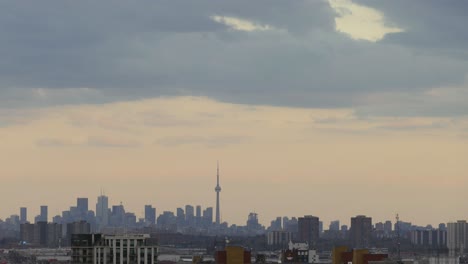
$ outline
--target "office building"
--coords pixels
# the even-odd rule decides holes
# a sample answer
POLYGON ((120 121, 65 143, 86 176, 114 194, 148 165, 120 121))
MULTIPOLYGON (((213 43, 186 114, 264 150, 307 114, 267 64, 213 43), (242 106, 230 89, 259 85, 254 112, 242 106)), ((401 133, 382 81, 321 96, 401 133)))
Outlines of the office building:
POLYGON ((26 223, 27 221, 27 208, 25 207, 21 207, 20 210, 20 223, 26 223))
POLYGON ((154 208, 150 205, 145 205, 145 223, 149 224, 150 225, 155 225, 156 223, 156 209, 154 208))
POLYGON ((298 239, 300 242, 304 242, 308 243, 311 248, 315 248, 319 238, 319 218, 311 215, 307 215, 303 217, 299 217, 298 222, 298 239))
POLYGON ((105 227, 109 225, 109 212, 108 197, 103 195, 102 195, 98 197, 96 207, 96 217, 98 231, 105 227))
POLYGON ((149 235, 145 234, 111 235, 90 234, 86 235, 80 234, 72 235, 72 243, 71 247, 72 251, 72 263, 107 264, 153 264, 157 263, 158 250, 156 246, 149 244, 149 235))
POLYGON ((339 231, 340 227, 340 221, 338 220, 334 220, 336 221, 331 221, 329 227, 329 231, 339 231))
POLYGON ((42 222, 48 222, 48 206, 42 205, 44 206, 40 206, 40 215, 36 216, 35 221, 35 223, 42 222))
POLYGON ((86 215, 88 211, 88 198, 77 198, 77 209, 79 213, 80 220, 84 220, 86 215))
POLYGON ((452 256, 460 256, 464 255, 468 253, 467 247, 468 247, 468 222, 464 220, 460 220, 456 222, 452 222, 447 224, 447 246, 449 250, 449 254, 452 256))
POLYGON ((208 227, 212 225, 213 223, 213 207, 207 207, 203 212, 203 225, 206 227, 208 227))
POLYGON ((38 222, 34 224, 26 223, 20 225, 20 240, 24 243, 30 245, 41 247, 58 247, 61 245, 62 231, 62 226, 59 224, 42 222, 38 222))
POLYGON ((436 229, 438 230, 412 230, 411 233, 411 241, 413 245, 419 246, 427 248, 437 249, 440 248, 445 248, 447 245, 447 232, 448 231, 436 229))
POLYGON ((202 217, 201 213, 202 211, 202 209, 200 205, 197 205, 196 208, 196 214, 195 218, 196 217, 195 221, 197 226, 200 226, 202 217))
POLYGON ((193 226, 195 221, 194 208, 194 207, 190 205, 186 205, 185 207, 185 211, 186 223, 188 226, 193 226))
POLYGON ((354 248, 366 248, 370 247, 373 227, 372 224, 372 217, 367 217, 363 215, 359 215, 351 218, 350 237, 351 242, 354 248))
POLYGON ((272 231, 268 231, 267 234, 267 245, 270 246, 281 246, 281 248, 284 248, 292 239, 292 233, 287 231, 279 231, 276 230, 272 231))

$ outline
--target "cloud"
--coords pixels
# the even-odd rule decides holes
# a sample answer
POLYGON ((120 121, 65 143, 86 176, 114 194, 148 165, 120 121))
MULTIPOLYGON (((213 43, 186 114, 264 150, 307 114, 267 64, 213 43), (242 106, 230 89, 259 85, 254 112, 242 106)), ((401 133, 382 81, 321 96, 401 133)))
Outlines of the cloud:
POLYGON ((58 147, 69 146, 78 145, 79 143, 68 140, 56 138, 41 138, 36 141, 36 145, 40 147, 58 147))
POLYGON ((121 138, 96 137, 89 137, 87 141, 87 145, 90 146, 96 147, 123 148, 132 148, 139 147, 140 143, 136 140, 125 139, 121 138))
POLYGON ((230 27, 235 30, 246 31, 250 32, 251 31, 260 31, 271 30, 272 28, 271 26, 267 25, 261 25, 247 20, 241 19, 234 17, 221 16, 217 15, 214 15, 210 17, 210 18, 219 23, 224 24, 230 27))
POLYGON ((211 137, 205 136, 180 136, 176 137, 165 137, 157 140, 156 144, 167 147, 174 147, 186 145, 198 145, 206 147, 224 147, 230 145, 237 145, 245 142, 249 139, 241 136, 215 136, 211 137))
MULTIPOLYGON (((94 2, 89 0, 68 2, 49 0, 39 2, 30 0, 0 3, 0 104, 2 108, 20 108, 69 104, 94 104, 168 96, 183 96, 206 97, 225 102, 245 104, 321 108, 355 108, 368 114, 386 112, 390 115, 404 113, 419 114, 433 105, 424 93, 435 87, 462 87, 468 70, 466 33, 464 28, 466 16, 451 16, 460 13, 463 8, 454 9, 438 2, 372 1, 356 0, 352 5, 331 6, 329 2, 301 0, 221 1, 140 1, 134 4, 123 0, 94 2), (390 98, 385 99, 386 111, 367 100, 377 94, 400 94, 418 101, 421 105, 395 105, 390 98), (373 26, 364 32, 372 35, 358 35, 339 21, 350 18, 371 20, 373 26), (426 11, 420 16, 414 13, 419 10, 426 11), (399 33, 392 33, 396 28, 405 30, 399 33), (339 31, 349 32, 353 38, 339 31), (376 41, 361 41, 362 38, 376 41), (421 19, 428 23, 417 22, 421 19)), ((457 115, 466 113, 465 108, 456 108, 445 101, 430 113, 437 115, 457 115)))
POLYGON ((377 10, 364 6, 353 3, 351 0, 329 0, 330 4, 339 15, 340 16, 335 18, 336 25, 336 29, 341 32, 348 34, 354 39, 361 39, 375 42, 383 38, 388 33, 402 32, 404 30, 396 27, 391 27, 385 24, 384 15, 377 10))
POLYGON ((418 49, 427 48, 432 49, 431 53, 438 52, 444 53, 442 54, 459 56, 463 54, 466 60, 466 48, 468 44, 468 35, 464 27, 468 22, 468 18, 465 11, 468 7, 468 3, 464 1, 454 1, 444 2, 436 0, 417 0, 409 2, 402 0, 373 1, 367 0, 355 0, 355 2, 378 9, 385 13, 386 23, 391 24, 395 24, 406 29, 404 32, 395 33, 387 35, 383 41, 389 43, 395 43, 418 49), (433 49, 443 49, 438 51, 433 49))

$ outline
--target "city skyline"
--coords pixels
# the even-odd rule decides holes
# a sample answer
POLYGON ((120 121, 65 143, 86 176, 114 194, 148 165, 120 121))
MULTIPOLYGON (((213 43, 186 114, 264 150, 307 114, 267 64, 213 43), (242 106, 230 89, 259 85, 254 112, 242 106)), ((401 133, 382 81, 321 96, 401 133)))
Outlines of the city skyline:
POLYGON ((402 0, 333 0, 187 1, 183 0, 130 2, 124 0, 74 1, 58 4, 54 0, 38 1, 13 1, 0 4, 0 55, 0 216, 18 215, 20 206, 30 208, 29 217, 36 215, 40 205, 49 205, 49 216, 59 214, 79 197, 95 198, 103 187, 109 197, 109 205, 122 203, 130 210, 142 216, 144 205, 154 205, 159 212, 190 204, 216 207, 214 178, 216 161, 221 160, 220 219, 243 225, 251 212, 258 213, 259 221, 264 224, 281 214, 290 216, 317 215, 326 223, 338 219, 346 223, 354 215, 368 215, 379 221, 393 219, 397 212, 407 221, 431 225, 467 218, 468 154, 468 40, 466 32, 468 1, 451 2, 415 0, 410 4, 402 0))
MULTIPOLYGON (((49 207, 46 203, 38 206, 37 215, 34 208, 24 207, 18 207, 18 214, 12 213, 10 216, 16 215, 20 217, 24 214, 26 217, 27 222, 33 223, 37 221, 45 221, 43 217, 47 219, 47 222, 51 222, 55 216, 62 216, 63 212, 67 210, 67 208, 52 210, 52 212, 61 212, 59 213, 50 213, 49 207)), ((94 212, 97 219, 102 218, 102 213, 98 213, 103 203, 108 206, 106 212, 114 206, 126 206, 123 202, 112 204, 114 203, 109 203, 109 196, 104 195, 101 189, 101 194, 96 196, 95 211, 93 201, 86 197, 76 197, 77 206, 78 210, 85 210, 79 207, 84 199, 89 208, 89 210, 94 212)), ((195 203, 186 203, 186 204, 177 208, 165 209, 158 209, 157 204, 144 204, 141 212, 126 209, 126 212, 135 213, 136 219, 142 219, 149 220, 145 218, 148 206, 157 206, 152 209, 158 210, 155 216, 156 218, 167 211, 175 213, 181 207, 187 210, 187 206, 191 206, 193 211, 194 207, 209 208, 211 205, 202 205, 195 203)), ((340 223, 339 228, 343 225, 350 226, 352 225, 353 218, 357 217, 366 216, 358 213, 357 214, 351 215, 346 219, 332 218, 327 222, 320 217, 320 222, 323 223, 323 230, 328 230, 328 225, 332 226, 336 222, 340 223)), ((413 222, 408 219, 399 219, 399 221, 412 223, 414 225, 424 227, 429 225, 436 229, 439 224, 445 224, 454 222, 465 219, 461 219, 446 221, 441 221, 434 223, 417 223, 413 222)), ((268 227, 271 221, 275 220, 278 217, 288 217, 301 218, 303 214, 307 218, 310 213, 305 212, 301 215, 285 215, 278 212, 277 216, 270 219, 263 219, 263 221, 259 221, 263 226, 268 227)), ((395 223, 397 214, 391 218, 374 220, 375 223, 389 221, 395 223)), ((246 225, 244 223, 234 223, 224 219, 221 223, 227 223, 229 226, 233 224, 240 226, 246 225)), ((216 216, 213 214, 212 222, 215 226, 217 225, 216 216)), ((255 211, 251 211, 245 217, 246 220, 255 211)), ((2 217, 0 215, 0 219, 6 219, 8 216, 2 217)), ((372 218, 372 214, 367 216, 372 218)), ((70 210, 73 206, 71 204, 70 210)), ((259 215, 256 212, 255 215, 259 215)))

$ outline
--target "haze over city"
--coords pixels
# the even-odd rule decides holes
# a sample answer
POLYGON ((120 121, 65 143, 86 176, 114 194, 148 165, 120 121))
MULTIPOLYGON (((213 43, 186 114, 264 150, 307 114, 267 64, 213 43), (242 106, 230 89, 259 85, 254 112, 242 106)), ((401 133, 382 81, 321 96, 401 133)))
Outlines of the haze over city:
POLYGON ((393 220, 397 212, 405 221, 426 225, 465 219, 468 181, 468 36, 466 31, 468 3, 463 1, 370 1, 366 0, 222 1, 57 1, 3 1, 0 5, 0 198, 0 219, 18 213, 19 207, 28 207, 30 217, 39 214, 39 205, 49 205, 49 216, 58 215, 79 197, 88 197, 91 208, 103 189, 110 198, 109 205, 120 204, 142 217, 144 204, 151 204, 161 212, 190 204, 215 207, 216 165, 219 160, 222 191, 220 195, 222 220, 234 224, 244 224, 249 213, 256 212, 262 225, 279 216, 317 215, 325 223, 337 219, 348 225, 351 216, 365 213, 377 221, 393 220))

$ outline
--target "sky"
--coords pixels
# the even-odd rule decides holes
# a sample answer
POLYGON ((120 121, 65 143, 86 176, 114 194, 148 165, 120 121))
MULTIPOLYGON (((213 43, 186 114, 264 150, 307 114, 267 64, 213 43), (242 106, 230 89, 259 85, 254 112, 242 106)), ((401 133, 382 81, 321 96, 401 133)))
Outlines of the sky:
POLYGON ((38 214, 40 205, 49 205, 49 217, 59 214, 75 203, 77 197, 88 197, 92 209, 102 189, 110 198, 110 204, 121 204, 141 218, 145 204, 152 204, 159 213, 189 204, 215 207, 216 161, 220 164, 222 221, 244 225, 250 211, 258 213, 260 222, 266 225, 277 216, 317 215, 326 225, 337 218, 348 224, 350 217, 361 214, 372 216, 374 222, 392 220, 398 212, 400 219, 422 225, 466 219, 468 192, 468 62, 468 2, 460 0, 380 0, 295 0, 221 1, 151 0, 127 1, 123 0, 81 1, 63 0, 0 1, 0 219, 19 212, 19 207, 28 206, 29 221, 38 214))

